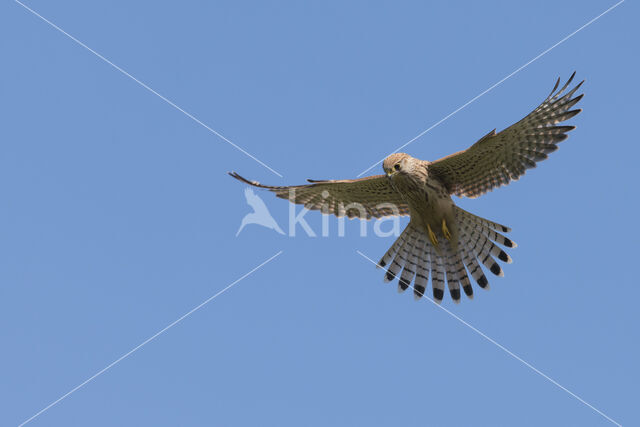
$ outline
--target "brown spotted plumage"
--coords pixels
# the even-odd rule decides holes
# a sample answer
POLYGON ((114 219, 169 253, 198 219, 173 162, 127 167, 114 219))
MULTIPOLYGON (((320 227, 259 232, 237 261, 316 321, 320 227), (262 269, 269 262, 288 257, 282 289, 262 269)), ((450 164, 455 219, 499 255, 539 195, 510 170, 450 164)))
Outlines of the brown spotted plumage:
POLYGON ((498 276, 504 276, 498 261, 510 263, 511 259, 503 248, 513 248, 517 245, 503 234, 511 230, 507 227, 469 213, 454 204, 451 195, 474 198, 517 179, 553 151, 574 127, 556 125, 580 113, 579 109, 571 109, 584 95, 574 96, 582 82, 566 92, 576 73, 559 89, 559 79, 549 96, 534 110, 520 121, 498 133, 493 130, 467 149, 433 162, 420 160, 403 153, 395 153, 384 159, 383 168, 386 174, 351 180, 310 181, 309 185, 291 186, 266 186, 246 179, 235 173, 229 173, 235 178, 250 185, 270 190, 280 197, 302 205, 309 209, 320 209, 323 213, 366 219, 395 215, 410 215, 410 222, 379 262, 378 266, 386 269, 385 282, 397 279, 399 292, 412 288, 416 299, 426 295, 427 286, 430 280, 434 301, 439 302, 444 298, 445 286, 454 302, 459 302, 462 293, 473 298, 472 278, 482 289, 488 289, 489 283, 481 267, 498 276))
POLYGON ((583 82, 578 84, 565 94, 563 94, 575 76, 575 71, 562 88, 556 91, 560 83, 559 79, 548 97, 533 111, 520 121, 498 133, 493 130, 467 149, 435 161, 430 165, 430 169, 445 185, 451 194, 475 198, 497 187, 508 184, 512 180, 517 180, 527 169, 536 167, 536 162, 546 159, 548 154, 556 150, 557 144, 568 137, 567 132, 573 130, 575 126, 556 126, 557 123, 567 120, 579 113, 580 109, 570 110, 584 95, 573 96, 583 82))

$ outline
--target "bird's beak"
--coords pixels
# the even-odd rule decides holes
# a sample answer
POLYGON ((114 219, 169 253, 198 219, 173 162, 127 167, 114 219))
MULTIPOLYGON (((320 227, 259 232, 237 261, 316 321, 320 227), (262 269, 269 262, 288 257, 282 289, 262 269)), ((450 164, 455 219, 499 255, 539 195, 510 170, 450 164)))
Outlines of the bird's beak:
POLYGON ((387 178, 390 178, 392 173, 391 170, 387 170, 386 173, 387 178))

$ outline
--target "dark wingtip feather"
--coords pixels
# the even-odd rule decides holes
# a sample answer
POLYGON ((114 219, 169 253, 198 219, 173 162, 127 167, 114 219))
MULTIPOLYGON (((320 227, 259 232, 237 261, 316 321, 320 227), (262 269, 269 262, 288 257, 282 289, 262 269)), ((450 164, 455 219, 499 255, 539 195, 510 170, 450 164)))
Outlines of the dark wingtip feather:
MULTIPOLYGON (((572 99, 572 104, 570 105, 574 105, 578 102, 584 97, 584 93, 577 96, 572 99)), ((576 89, 578 88, 577 86, 576 89)), ((579 111, 581 111, 580 109, 579 111)))
POLYGON ((549 95, 550 96, 555 92, 558 87, 560 83, 560 78, 559 76, 552 90, 549 95))
POLYGON ((498 256, 498 257, 501 261, 508 262, 509 258, 507 254, 502 250, 501 250, 498 256))
POLYGON ((396 277, 394 273, 388 270, 385 276, 385 282, 389 282, 395 279, 395 277, 396 277))
POLYGON ((382 258, 378 263, 376 267, 379 268, 386 266, 386 263, 382 258))
POLYGON ((406 279, 401 277, 399 281, 399 289, 402 289, 400 290, 405 291, 410 286, 410 282, 406 279))
POLYGON ((581 109, 576 109, 568 111, 562 115, 562 120, 568 120, 580 113, 583 110, 581 109))
POLYGON ((513 241, 511 239, 504 237, 504 246, 509 247, 514 247, 513 241))
POLYGON ((434 288, 433 291, 433 296, 436 301, 437 302, 443 301, 442 300, 444 296, 444 293, 442 289, 434 288))
POLYGON ((423 296, 426 289, 424 286, 420 285, 416 285, 414 288, 414 297, 417 299, 421 298, 423 296))
POLYGON ((240 181, 253 186, 259 185, 259 183, 254 181, 251 181, 241 176, 237 173, 234 171, 230 172, 228 172, 229 175, 234 178, 240 181))
POLYGON ((455 303, 459 303, 461 294, 459 289, 450 289, 450 294, 455 303))
POLYGON ((564 85, 559 91, 558 93, 562 93, 570 84, 575 76, 576 72, 574 71, 573 73, 564 85))

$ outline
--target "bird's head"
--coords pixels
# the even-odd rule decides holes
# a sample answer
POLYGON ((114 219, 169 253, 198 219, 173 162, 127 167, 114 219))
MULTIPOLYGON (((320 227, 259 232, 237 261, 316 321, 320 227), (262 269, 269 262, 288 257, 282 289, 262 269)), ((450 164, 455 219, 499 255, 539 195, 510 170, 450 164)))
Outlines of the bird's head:
POLYGON ((387 157, 383 162, 383 169, 387 177, 393 177, 399 174, 410 172, 412 168, 412 160, 414 160, 411 156, 405 153, 394 153, 387 157))

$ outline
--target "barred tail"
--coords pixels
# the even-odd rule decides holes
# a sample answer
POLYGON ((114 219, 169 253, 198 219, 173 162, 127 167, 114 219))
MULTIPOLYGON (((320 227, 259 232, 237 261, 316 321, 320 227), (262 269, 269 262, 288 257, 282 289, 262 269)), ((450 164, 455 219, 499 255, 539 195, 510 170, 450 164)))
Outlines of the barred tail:
POLYGON ((456 206, 455 214, 458 230, 458 240, 457 251, 454 244, 446 239, 440 239, 438 251, 434 248, 425 230, 411 223, 404 230, 378 263, 378 267, 386 267, 385 283, 399 278, 398 291, 402 292, 412 286, 414 293, 414 297, 418 299, 425 295, 429 279, 431 279, 433 297, 436 302, 440 303, 444 297, 445 284, 454 302, 460 302, 461 290, 470 298, 474 297, 469 275, 481 288, 488 289, 489 283, 480 265, 483 265, 496 276, 503 276, 502 269, 495 259, 508 263, 512 262, 510 256, 496 244, 512 249, 517 246, 513 241, 502 234, 511 230, 507 227, 472 214, 456 206))

